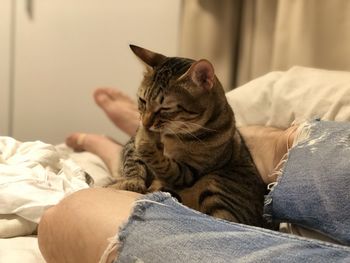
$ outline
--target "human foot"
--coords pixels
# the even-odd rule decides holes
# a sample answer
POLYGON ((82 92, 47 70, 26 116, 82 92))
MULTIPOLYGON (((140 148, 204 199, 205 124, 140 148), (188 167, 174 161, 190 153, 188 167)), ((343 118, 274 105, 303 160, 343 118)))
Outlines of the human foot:
POLYGON ((87 134, 83 133, 73 133, 67 137, 65 141, 66 145, 73 149, 75 151, 84 151, 86 150, 83 144, 84 141, 87 134))
POLYGON ((102 108, 112 122, 123 131, 132 136, 134 135, 139 124, 139 114, 136 103, 128 96, 120 91, 116 89, 110 88, 98 88, 94 93, 94 98, 99 107, 102 108))
POLYGON ((106 136, 94 134, 77 133, 73 133, 66 138, 66 142, 67 146, 71 147, 76 151, 87 151, 93 153, 101 158, 111 172, 113 174, 118 171, 119 166, 120 156, 123 146, 114 141, 106 136))

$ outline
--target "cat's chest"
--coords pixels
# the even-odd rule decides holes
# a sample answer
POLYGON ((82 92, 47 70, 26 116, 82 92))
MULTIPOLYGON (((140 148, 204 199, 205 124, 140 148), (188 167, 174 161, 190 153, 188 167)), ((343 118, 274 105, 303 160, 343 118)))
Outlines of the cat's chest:
POLYGON ((188 159, 190 153, 190 149, 189 146, 182 143, 177 140, 175 140, 171 138, 162 138, 162 142, 164 146, 164 150, 163 151, 164 155, 168 157, 169 158, 177 160, 188 159))
POLYGON ((173 137, 168 138, 162 138, 162 142, 164 146, 163 149, 163 154, 167 157, 172 159, 178 162, 185 163, 189 165, 195 169, 202 172, 208 168, 214 166, 216 161, 213 157, 213 151, 201 142, 180 140, 179 138, 173 137))

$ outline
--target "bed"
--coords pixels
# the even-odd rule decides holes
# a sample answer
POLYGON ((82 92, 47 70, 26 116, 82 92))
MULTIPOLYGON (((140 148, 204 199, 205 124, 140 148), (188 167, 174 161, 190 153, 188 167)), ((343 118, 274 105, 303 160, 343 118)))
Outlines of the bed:
MULTIPOLYGON (((293 122, 300 122, 307 119, 321 118, 326 120, 345 121, 350 121, 350 72, 332 71, 301 67, 294 67, 284 72, 272 72, 250 82, 228 93, 227 97, 235 113, 237 126, 254 125, 261 125, 274 126, 280 128, 287 128, 293 122)), ((67 194, 86 187, 100 187, 109 184, 112 180, 107 168, 97 156, 87 152, 75 153, 64 145, 55 146, 31 142, 34 149, 40 151, 35 153, 37 158, 41 157, 46 162, 55 166, 42 173, 49 179, 50 173, 54 173, 52 184, 57 188, 51 189, 50 196, 56 197, 52 199, 45 195, 45 191, 36 196, 35 200, 23 198, 28 192, 30 196, 30 188, 22 187, 23 178, 8 188, 9 183, 0 179, 0 242, 0 262, 44 262, 39 250, 35 233, 37 223, 43 211, 56 203, 67 194), (11 213, 5 213, 5 203, 11 203, 11 213), (17 198, 19 195, 22 201, 14 202, 9 202, 9 198, 17 198), (45 150, 52 150, 57 155, 46 155, 45 150), (56 180, 60 176, 65 179, 56 180), (84 173, 87 172, 93 180, 84 173)), ((27 144, 23 145, 12 138, 2 138, 0 142, 0 163, 5 164, 6 156, 17 154, 20 148, 22 152, 21 160, 16 157, 15 161, 20 162, 29 161, 22 156, 32 156, 27 144)), ((284 224, 280 230, 310 237, 310 232, 304 229, 284 224)), ((37 171, 37 167, 31 163, 25 167, 37 171)), ((19 173, 27 171, 29 169, 15 171, 19 173)))

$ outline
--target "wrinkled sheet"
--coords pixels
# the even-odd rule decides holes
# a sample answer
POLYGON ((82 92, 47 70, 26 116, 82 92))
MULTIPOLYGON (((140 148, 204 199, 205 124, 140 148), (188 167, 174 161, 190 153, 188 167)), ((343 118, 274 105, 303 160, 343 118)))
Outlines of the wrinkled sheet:
POLYGON ((1 225, 0 230, 0 236, 5 237, 29 234, 28 232, 31 227, 39 222, 41 216, 46 209, 58 203, 61 199, 70 194, 81 189, 90 187, 86 182, 86 175, 84 171, 70 159, 65 159, 57 150, 55 146, 38 141, 32 142, 20 142, 10 137, 0 137, 0 216, 1 225), (21 218, 11 217, 8 215, 15 215, 21 218), (24 232, 19 231, 22 226, 24 232), (11 235, 11 228, 13 232, 11 235))

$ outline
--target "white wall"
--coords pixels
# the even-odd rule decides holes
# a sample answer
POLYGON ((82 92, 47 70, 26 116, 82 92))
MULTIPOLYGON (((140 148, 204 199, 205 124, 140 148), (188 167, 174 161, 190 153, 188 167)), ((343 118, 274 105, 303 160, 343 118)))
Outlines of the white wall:
POLYGON ((0 136, 7 135, 9 134, 9 108, 10 104, 9 100, 10 70, 10 38, 11 16, 11 0, 1 0, 0 3, 0 66, 0 136))
POLYGON ((176 55, 177 51, 180 10, 180 0, 130 0, 126 1, 108 0, 47 0, 34 2, 33 20, 29 18, 26 12, 25 1, 18 1, 17 8, 17 15, 15 75, 13 129, 13 137, 25 141, 38 139, 52 143, 62 142, 68 133, 78 131, 102 133, 118 138, 120 134, 93 102, 92 93, 96 86, 114 86, 122 89, 131 96, 135 96, 136 90, 142 77, 143 67, 129 49, 128 44, 133 43, 160 52, 170 55, 176 55))

